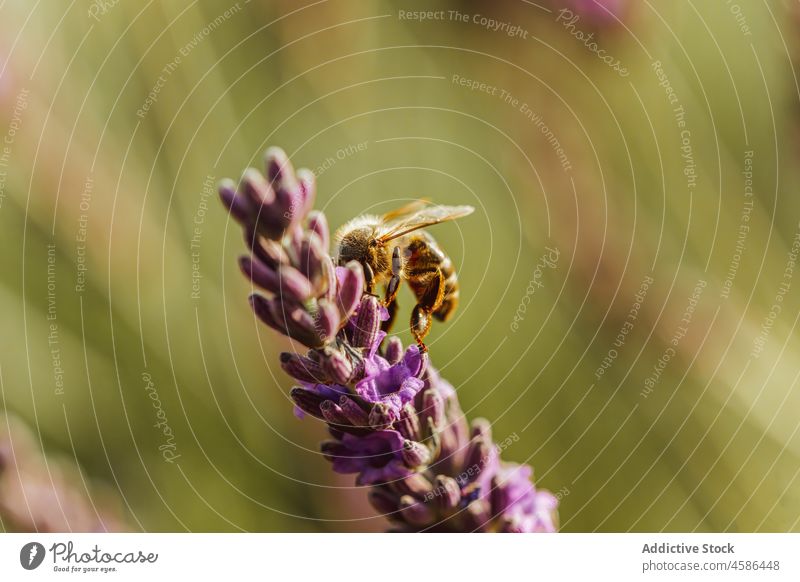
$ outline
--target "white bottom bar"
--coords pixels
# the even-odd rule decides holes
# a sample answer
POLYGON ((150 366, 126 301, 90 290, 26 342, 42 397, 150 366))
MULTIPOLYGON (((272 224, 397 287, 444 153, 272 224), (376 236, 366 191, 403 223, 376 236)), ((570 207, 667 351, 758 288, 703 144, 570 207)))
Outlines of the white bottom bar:
POLYGON ((800 581, 800 534, 556 534, 552 535, 382 534, 5 534, 0 535, 0 580, 40 580, 97 579, 121 581, 185 579, 194 574, 205 580, 224 575, 228 580, 313 578, 327 582, 363 580, 411 582, 415 580, 571 580, 727 580, 800 581))

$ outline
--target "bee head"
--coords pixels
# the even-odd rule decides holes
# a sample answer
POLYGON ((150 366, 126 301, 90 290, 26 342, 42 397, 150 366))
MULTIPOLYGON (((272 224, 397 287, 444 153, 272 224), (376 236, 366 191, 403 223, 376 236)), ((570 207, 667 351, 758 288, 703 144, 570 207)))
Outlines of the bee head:
POLYGON ((376 229, 366 226, 349 229, 339 234, 337 262, 341 267, 351 261, 357 261, 363 265, 369 265, 375 274, 384 273, 389 267, 389 259, 386 246, 379 243, 376 236, 376 229))

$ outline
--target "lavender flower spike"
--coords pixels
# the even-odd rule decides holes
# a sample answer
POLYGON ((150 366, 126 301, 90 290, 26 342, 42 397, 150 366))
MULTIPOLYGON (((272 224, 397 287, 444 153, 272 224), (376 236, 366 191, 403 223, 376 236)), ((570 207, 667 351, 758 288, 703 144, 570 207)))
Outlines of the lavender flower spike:
POLYGON ((251 304, 257 317, 269 326, 308 349, 305 353, 283 352, 280 366, 300 384, 290 391, 298 417, 309 414, 325 421, 333 438, 320 446, 336 472, 357 474, 356 484, 371 487, 368 497, 373 507, 392 523, 392 531, 554 532, 557 528, 557 499, 550 493, 533 487, 531 467, 501 461, 487 421, 476 421, 470 431, 454 390, 429 363, 429 356, 414 345, 404 350, 400 340, 380 330, 389 313, 374 296, 365 294, 364 271, 356 261, 337 268, 329 254, 330 235, 325 215, 312 209, 317 187, 312 172, 294 169, 284 151, 270 147, 265 160, 266 177, 249 168, 238 185, 226 179, 219 186, 222 202, 242 228, 251 254, 239 262, 250 283, 265 292, 251 294, 251 304))

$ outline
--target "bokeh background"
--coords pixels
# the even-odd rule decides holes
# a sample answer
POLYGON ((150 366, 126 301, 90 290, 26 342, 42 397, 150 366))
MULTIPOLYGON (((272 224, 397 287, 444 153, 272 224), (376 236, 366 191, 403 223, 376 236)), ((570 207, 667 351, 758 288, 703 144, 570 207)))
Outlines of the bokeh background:
POLYGON ((72 506, 108 507, 118 528, 140 531, 377 531, 384 527, 349 476, 335 476, 316 449, 325 432, 319 422, 294 418, 287 395, 291 383, 276 364, 284 342, 255 322, 246 302, 249 288, 236 269, 244 241, 216 199, 215 182, 260 164, 266 146, 277 145, 318 175, 319 203, 334 226, 364 211, 382 212, 421 195, 446 204, 473 203, 478 212, 458 223, 436 227, 435 235, 459 267, 463 302, 454 321, 433 327, 431 358, 457 389, 467 415, 491 418, 496 438, 518 437, 503 457, 534 465, 538 485, 558 493, 562 531, 783 531, 800 529, 799 425, 800 203, 798 196, 798 3, 786 1, 461 1, 94 1, 6 0, 0 4, 0 405, 12 420, 0 432, 8 450, 0 493, 3 530, 34 528, 16 466, 24 466, 46 502, 49 488, 74 487, 75 502, 51 506, 55 529, 92 527, 69 513, 72 506), (443 10, 439 18, 419 21, 408 11, 443 10))

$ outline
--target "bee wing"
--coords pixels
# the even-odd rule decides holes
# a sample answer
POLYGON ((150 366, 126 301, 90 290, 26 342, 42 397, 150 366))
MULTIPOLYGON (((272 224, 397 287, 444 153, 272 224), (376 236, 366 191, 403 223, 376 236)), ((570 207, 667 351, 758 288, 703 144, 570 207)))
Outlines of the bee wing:
POLYGON ((474 211, 474 207, 466 205, 456 206, 445 206, 437 205, 435 206, 427 206, 416 212, 410 216, 399 221, 385 226, 378 238, 380 243, 384 243, 409 233, 416 230, 469 215, 474 211))
POLYGON ((431 203, 428 199, 423 198, 421 199, 415 200, 403 206, 393 210, 383 215, 382 220, 385 224, 393 223, 408 215, 412 215, 431 203))

